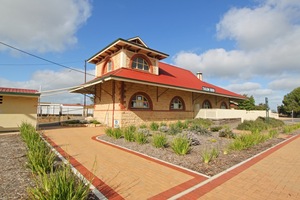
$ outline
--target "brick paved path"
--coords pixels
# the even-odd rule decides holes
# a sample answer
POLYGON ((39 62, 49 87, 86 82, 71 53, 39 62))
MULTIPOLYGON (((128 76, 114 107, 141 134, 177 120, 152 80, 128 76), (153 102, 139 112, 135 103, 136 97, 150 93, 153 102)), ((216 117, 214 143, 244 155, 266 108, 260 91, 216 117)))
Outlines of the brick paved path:
POLYGON ((62 128, 45 130, 44 133, 49 139, 50 143, 57 148, 58 151, 66 157, 70 156, 69 161, 80 171, 87 177, 91 177, 90 171, 100 179, 93 181, 99 185, 99 189, 107 198, 123 199, 166 199, 186 189, 207 179, 207 177, 155 160, 147 157, 139 156, 125 150, 121 150, 110 145, 102 143, 96 140, 94 136, 102 134, 103 128, 85 128, 62 128))
POLYGON ((108 199, 216 199, 260 199, 300 199, 300 137, 297 136, 278 146, 223 174, 208 179, 206 176, 173 166, 160 161, 119 148, 115 146, 98 141, 95 136, 103 134, 103 128, 62 128, 45 130, 44 132, 50 142, 60 153, 69 158, 70 162, 85 176, 90 178, 93 173, 96 177, 92 182, 108 199))

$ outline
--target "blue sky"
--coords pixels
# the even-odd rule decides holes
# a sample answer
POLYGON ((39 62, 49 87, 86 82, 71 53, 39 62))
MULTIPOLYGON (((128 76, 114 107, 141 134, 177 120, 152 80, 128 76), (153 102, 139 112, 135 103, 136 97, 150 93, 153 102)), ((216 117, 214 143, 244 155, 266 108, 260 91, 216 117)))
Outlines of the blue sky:
MULTIPOLYGON (((241 94, 254 95, 257 104, 264 102, 265 97, 268 97, 272 109, 281 104, 284 95, 300 85, 299 75, 300 69, 300 2, 296 0, 191 0, 187 1, 171 0, 158 0, 146 1, 130 0, 108 1, 96 0, 92 1, 64 0, 41 1, 29 0, 0 0, 0 41, 35 55, 72 68, 84 70, 84 61, 118 38, 126 39, 137 36, 141 37, 150 48, 169 54, 168 58, 162 61, 196 72, 203 72, 204 80, 211 83, 241 94)), ((0 44, 0 86, 39 89, 46 91, 69 87, 81 84, 84 80, 83 74, 52 64, 17 51, 0 44)), ((82 95, 71 94, 63 92, 56 95, 45 93, 40 100, 58 103, 83 103, 82 95)), ((93 74, 94 65, 88 64, 87 68, 89 73, 93 74)), ((94 78, 88 75, 88 79, 94 78)))

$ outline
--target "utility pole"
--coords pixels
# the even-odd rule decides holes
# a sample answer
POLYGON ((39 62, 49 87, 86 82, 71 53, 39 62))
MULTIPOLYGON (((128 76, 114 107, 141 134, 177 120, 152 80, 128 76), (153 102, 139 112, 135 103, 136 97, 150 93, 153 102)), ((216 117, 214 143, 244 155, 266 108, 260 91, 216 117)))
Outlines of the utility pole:
MULTIPOLYGON (((84 94, 84 100, 83 113, 83 117, 86 117, 86 94, 84 94)), ((85 59, 84 70, 85 73, 84 74, 84 83, 86 83, 86 61, 85 59)))
POLYGON ((266 122, 269 123, 269 110, 268 97, 265 97, 266 113, 266 122))

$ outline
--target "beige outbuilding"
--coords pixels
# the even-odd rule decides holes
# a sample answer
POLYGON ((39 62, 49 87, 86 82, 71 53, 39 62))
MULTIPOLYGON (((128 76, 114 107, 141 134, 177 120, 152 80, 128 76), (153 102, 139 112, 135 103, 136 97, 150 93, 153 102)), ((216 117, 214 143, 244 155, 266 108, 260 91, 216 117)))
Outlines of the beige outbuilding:
POLYGON ((0 132, 13 131, 18 130, 19 126, 22 122, 26 122, 36 126, 37 122, 37 107, 40 94, 37 90, 26 89, 12 88, 8 88, 0 87, 0 132))

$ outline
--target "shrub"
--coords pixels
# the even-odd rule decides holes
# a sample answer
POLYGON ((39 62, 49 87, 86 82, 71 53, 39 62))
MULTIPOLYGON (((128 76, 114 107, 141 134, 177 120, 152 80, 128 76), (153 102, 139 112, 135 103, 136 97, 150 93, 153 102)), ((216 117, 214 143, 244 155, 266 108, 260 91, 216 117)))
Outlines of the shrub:
POLYGON ((154 134, 152 138, 152 143, 154 147, 159 148, 163 148, 167 146, 167 138, 165 134, 154 134))
POLYGON ((135 132, 135 141, 139 144, 144 144, 148 142, 147 136, 143 133, 141 133, 137 132, 136 134, 135 132))
POLYGON ((197 124, 207 129, 208 128, 214 123, 209 119, 195 118, 197 119, 192 120, 191 123, 193 124, 197 124))
POLYGON ((128 128, 127 126, 128 130, 130 130, 131 132, 135 132, 136 130, 136 126, 132 125, 131 124, 128 128))
POLYGON ((255 121, 251 120, 245 120, 244 122, 238 125, 237 129, 240 130, 250 130, 248 131, 258 130, 260 131, 268 129, 268 125, 267 124, 260 120, 255 121))
POLYGON ((36 140, 34 139, 39 138, 39 136, 36 132, 35 128, 30 124, 25 122, 23 122, 20 126, 19 128, 21 137, 24 142, 27 143, 27 141, 36 140))
POLYGON ((206 149, 202 151, 201 154, 202 161, 206 164, 207 164, 211 161, 212 157, 210 151, 209 151, 206 149))
POLYGON ((215 127, 211 127, 210 130, 213 132, 217 132, 221 130, 222 128, 222 126, 213 126, 215 127))
POLYGON ((270 130, 268 134, 269 136, 269 138, 276 138, 278 135, 279 134, 277 130, 273 129, 274 130, 270 130))
POLYGON ((112 136, 113 138, 118 139, 122 137, 122 130, 119 128, 115 128, 114 130, 113 128, 112 136))
POLYGON ((69 200, 78 199, 80 200, 87 199, 89 192, 89 185, 85 184, 77 178, 75 174, 73 174, 70 167, 64 164, 63 168, 55 172, 51 172, 50 174, 42 173, 35 179, 36 187, 31 188, 28 190, 29 192, 30 199, 38 199, 42 200, 55 199, 62 199, 69 200))
POLYGON ((268 122, 265 117, 258 117, 255 121, 251 120, 246 120, 242 123, 238 125, 237 129, 242 130, 246 130, 253 131, 257 130, 259 131, 266 130, 270 128, 274 128, 281 127, 284 125, 284 122, 280 120, 272 118, 269 118, 268 122))
POLYGON ((159 124, 155 122, 152 122, 150 125, 150 129, 153 131, 157 131, 159 127, 159 124))
POLYGON ((283 128, 283 132, 287 134, 292 132, 300 128, 300 124, 296 124, 292 125, 285 125, 283 128))
POLYGON ((166 133, 170 130, 169 129, 168 127, 163 125, 164 126, 160 126, 159 129, 160 132, 166 133))
POLYGON ((147 125, 145 124, 143 124, 139 126, 139 128, 144 129, 148 128, 147 127, 147 125))
POLYGON ((214 148, 211 150, 205 149, 201 152, 201 156, 202 160, 205 164, 208 164, 212 159, 216 159, 219 155, 219 151, 215 148, 214 148))
POLYGON ((53 170, 53 166, 56 156, 45 143, 44 141, 40 140, 41 141, 36 142, 33 148, 33 146, 28 150, 27 155, 28 161, 27 166, 35 173, 47 173, 53 170))
POLYGON ((90 120, 89 123, 94 124, 102 124, 100 122, 94 119, 92 120, 90 120))
POLYGON ((164 122, 160 122, 160 127, 165 126, 166 126, 168 125, 164 122))
POLYGON ((247 149, 253 146, 263 142, 267 140, 269 136, 268 135, 264 135, 259 132, 255 133, 254 133, 242 135, 238 137, 229 145, 229 149, 234 150, 240 150, 247 149))
POLYGON ((114 132, 113 128, 110 127, 105 129, 105 134, 110 137, 114 136, 113 135, 113 131, 114 132))
POLYGON ((69 167, 63 166, 54 172, 54 161, 56 156, 51 150, 45 142, 35 130, 35 129, 31 124, 22 123, 20 127, 20 131, 22 139, 24 140, 28 148, 27 156, 28 158, 28 166, 33 172, 37 174, 35 177, 35 187, 29 188, 28 191, 30 199, 38 199, 42 200, 55 199, 64 199, 68 200, 75 199, 86 199, 89 193, 89 185, 86 185, 74 175, 69 167))
POLYGON ((190 141, 190 145, 193 146, 201 145, 200 144, 200 142, 198 138, 195 133, 194 133, 190 131, 185 131, 184 133, 189 141, 190 141))
POLYGON ((182 130, 175 124, 170 124, 169 127, 168 133, 172 135, 175 135, 181 132, 182 130))
POLYGON ((224 137, 229 139, 233 139, 237 137, 236 136, 231 130, 229 127, 226 127, 225 129, 219 132, 219 137, 224 137))
POLYGON ((174 138, 171 144, 171 147, 175 153, 179 155, 183 155, 187 154, 190 150, 190 143, 188 139, 187 138, 183 136, 179 136, 179 137, 174 138))
POLYGON ((135 141, 135 135, 134 137, 135 132, 135 128, 132 128, 128 127, 124 129, 123 133, 124 135, 124 139, 127 141, 131 142, 135 141))
POLYGON ((219 150, 215 148, 213 148, 211 152, 212 158, 213 159, 217 158, 219 155, 219 150))
POLYGON ((149 130, 145 128, 140 128, 136 131, 139 133, 141 133, 145 135, 146 136, 150 136, 151 135, 149 130))
POLYGON ((54 161, 56 156, 55 155, 43 140, 32 125, 27 123, 22 123, 20 127, 20 131, 21 137, 26 144, 27 148, 28 148, 27 155, 28 161, 27 166, 35 173, 43 173, 51 171, 53 168, 54 161))
POLYGON ((190 128, 190 131, 194 132, 195 134, 207 136, 211 136, 211 134, 208 129, 199 124, 194 124, 194 123, 190 126, 189 130, 190 128))
POLYGON ((178 121, 175 123, 175 126, 179 129, 187 129, 188 127, 188 122, 184 121, 186 122, 178 121))

